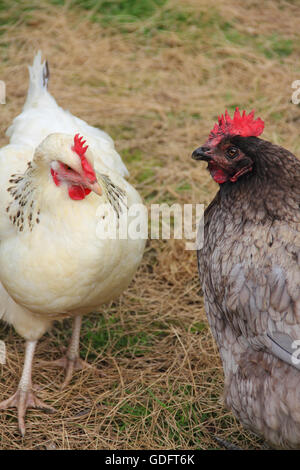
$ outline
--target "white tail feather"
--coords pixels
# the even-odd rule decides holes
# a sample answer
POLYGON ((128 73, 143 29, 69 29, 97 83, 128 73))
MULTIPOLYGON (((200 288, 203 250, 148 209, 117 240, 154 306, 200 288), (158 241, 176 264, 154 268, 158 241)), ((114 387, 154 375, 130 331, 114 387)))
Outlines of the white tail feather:
POLYGON ((28 92, 26 101, 24 106, 24 110, 35 105, 33 104, 47 91, 47 87, 49 76, 49 71, 47 61, 42 62, 42 54, 40 50, 39 50, 34 58, 33 65, 28 67, 30 79, 28 92))

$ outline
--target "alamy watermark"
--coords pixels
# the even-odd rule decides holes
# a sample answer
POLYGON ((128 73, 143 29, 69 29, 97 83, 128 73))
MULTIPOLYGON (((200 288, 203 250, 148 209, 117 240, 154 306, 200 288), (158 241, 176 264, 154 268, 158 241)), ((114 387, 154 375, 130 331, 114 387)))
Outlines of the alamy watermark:
POLYGON ((297 365, 300 364, 300 340, 294 340, 291 346, 293 350, 294 348, 295 350, 292 354, 292 360, 293 364, 297 365))
POLYGON ((201 249, 203 245, 204 211, 204 204, 187 204, 181 205, 177 203, 170 205, 165 203, 159 204, 153 204, 148 208, 142 204, 132 204, 128 209, 126 200, 123 200, 117 209, 113 211, 110 204, 100 204, 96 213, 97 219, 96 234, 98 238, 102 240, 109 239, 131 239, 133 240, 150 238, 167 240, 172 239, 185 240, 185 250, 194 250, 201 249))
POLYGON ((0 340, 0 364, 4 365, 6 362, 6 346, 4 341, 2 340, 0 340))
POLYGON ((0 80, 0 104, 6 104, 6 85, 4 81, 0 80))
POLYGON ((292 103, 298 105, 300 102, 300 80, 296 80, 292 82, 291 87, 296 90, 292 93, 292 98, 291 96, 292 103))

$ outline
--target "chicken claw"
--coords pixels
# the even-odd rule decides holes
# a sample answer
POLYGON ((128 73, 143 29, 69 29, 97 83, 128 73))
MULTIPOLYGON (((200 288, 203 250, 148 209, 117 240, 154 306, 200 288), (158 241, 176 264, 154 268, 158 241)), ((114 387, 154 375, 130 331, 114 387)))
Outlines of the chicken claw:
POLYGON ((1 402, 0 403, 0 410, 16 407, 18 411, 18 422, 20 433, 24 438, 25 432, 25 416, 27 408, 39 408, 47 410, 49 412, 53 412, 57 411, 36 397, 33 391, 32 381, 31 377, 32 373, 32 364, 37 341, 27 341, 26 344, 24 365, 22 374, 17 391, 9 398, 1 402))
POLYGON ((32 389, 26 390, 18 389, 11 397, 1 402, 0 403, 0 409, 4 410, 12 407, 16 407, 18 411, 18 423, 20 432, 23 438, 25 435, 25 416, 27 408, 38 408, 43 409, 49 412, 54 413, 56 410, 52 407, 48 405, 36 397, 32 389))
POLYGON ((73 375, 73 372, 77 370, 92 369, 98 372, 97 368, 91 365, 79 357, 79 342, 81 326, 82 319, 81 315, 76 315, 73 322, 73 326, 72 337, 68 349, 66 353, 62 358, 52 361, 48 361, 40 360, 38 365, 52 366, 57 367, 62 367, 66 370, 66 374, 64 382, 61 386, 61 390, 66 388, 70 381, 73 375))
POLYGON ((63 367, 66 371, 65 379, 60 388, 61 390, 65 389, 69 383, 73 375, 73 372, 76 371, 86 369, 92 369, 97 372, 97 368, 91 365, 87 362, 78 357, 72 358, 68 357, 68 353, 62 357, 56 360, 50 361, 39 360, 38 365, 43 365, 51 367, 63 367))

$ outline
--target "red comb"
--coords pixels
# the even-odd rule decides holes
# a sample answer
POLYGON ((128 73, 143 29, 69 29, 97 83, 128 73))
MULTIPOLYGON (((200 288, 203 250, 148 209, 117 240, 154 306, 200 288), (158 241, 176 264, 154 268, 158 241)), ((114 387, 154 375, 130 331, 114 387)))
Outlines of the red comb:
POLYGON ((217 145, 220 141, 226 134, 231 136, 238 135, 245 137, 252 136, 259 136, 263 132, 264 126, 264 122, 260 118, 254 119, 254 110, 247 115, 244 110, 241 116, 240 112, 238 107, 236 109, 232 120, 229 115, 227 109, 225 112, 225 118, 224 115, 218 118, 218 124, 215 124, 209 135, 208 142, 217 145))
POLYGON ((96 181, 96 177, 95 172, 93 168, 85 156, 85 154, 88 148, 88 145, 84 147, 86 140, 83 140, 83 137, 80 137, 79 133, 75 135, 74 140, 74 145, 72 148, 73 152, 74 150, 80 158, 82 167, 87 178, 91 180, 96 181))
POLYGON ((80 157, 82 157, 85 153, 88 148, 88 146, 85 147, 83 146, 86 142, 86 140, 83 141, 83 137, 80 137, 79 133, 75 135, 74 140, 74 145, 72 148, 72 150, 76 152, 79 156, 80 157))

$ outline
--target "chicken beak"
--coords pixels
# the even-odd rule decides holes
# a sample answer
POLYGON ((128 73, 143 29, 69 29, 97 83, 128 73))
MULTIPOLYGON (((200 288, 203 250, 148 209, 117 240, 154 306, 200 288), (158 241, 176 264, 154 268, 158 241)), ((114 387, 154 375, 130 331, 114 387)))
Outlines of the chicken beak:
POLYGON ((102 189, 99 184, 97 180, 96 182, 95 182, 91 184, 86 184, 86 185, 90 190, 94 192, 98 195, 101 196, 102 194, 102 189))
POLYGON ((210 148, 206 146, 202 146, 193 151, 192 156, 193 159, 198 160, 202 160, 207 161, 211 160, 211 156, 208 153, 210 149, 210 148))

